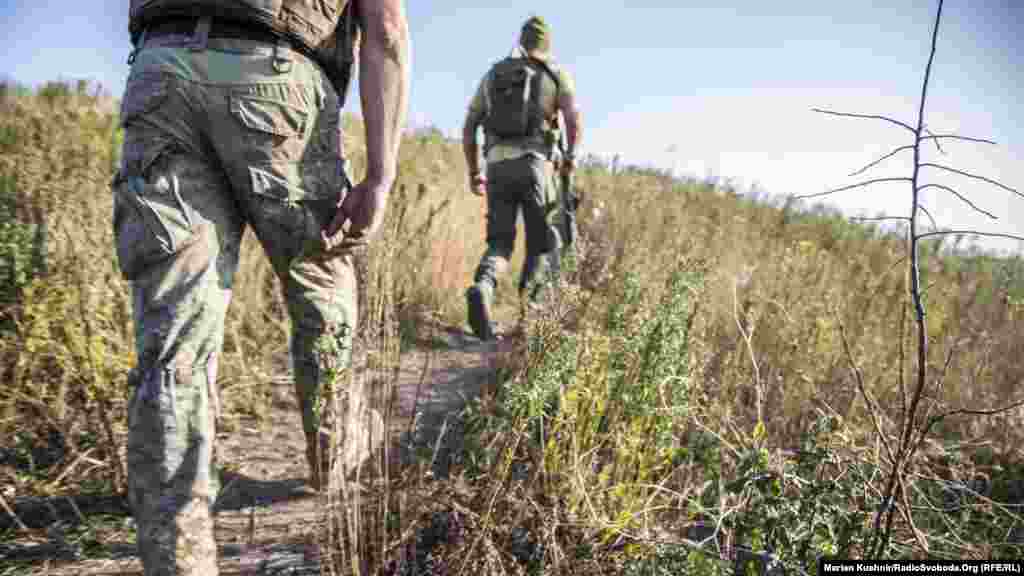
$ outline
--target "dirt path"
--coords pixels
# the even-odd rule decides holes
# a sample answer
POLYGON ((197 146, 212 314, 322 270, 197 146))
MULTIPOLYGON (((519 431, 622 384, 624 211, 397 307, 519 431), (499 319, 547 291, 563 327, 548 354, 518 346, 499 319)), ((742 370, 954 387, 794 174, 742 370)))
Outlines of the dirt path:
MULTIPOLYGON (((227 470, 221 495, 216 505, 216 537, 220 552, 221 575, 290 575, 319 574, 317 537, 321 534, 324 500, 306 489, 307 469, 302 431, 290 380, 283 378, 271 383, 270 414, 261 419, 248 417, 238 420, 231 431, 218 433, 218 464, 227 470)), ((494 364, 499 355, 510 348, 510 342, 483 343, 458 330, 444 330, 434 347, 414 349, 402 354, 390 432, 392 441, 404 446, 417 445, 441 448, 434 464, 435 475, 445 475, 447 456, 459 447, 458 434, 445 434, 446 442, 436 442, 441 429, 450 430, 444 420, 459 411, 467 400, 477 396, 494 373, 494 364), (415 410, 418 414, 416 432, 411 438, 407 433, 415 410)), ((98 553, 108 559, 75 561, 46 561, 45 552, 30 574, 93 576, 104 574, 141 574, 141 566, 130 543, 106 540, 98 553)), ((131 531, 131 519, 125 517, 122 536, 131 531)))

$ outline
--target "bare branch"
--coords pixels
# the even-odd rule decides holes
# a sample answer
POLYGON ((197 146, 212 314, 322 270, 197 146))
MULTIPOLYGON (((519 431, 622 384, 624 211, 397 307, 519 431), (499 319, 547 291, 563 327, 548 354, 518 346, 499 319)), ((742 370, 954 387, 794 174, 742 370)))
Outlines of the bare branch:
POLYGON ((990 237, 1011 239, 1024 241, 1024 236, 1019 236, 1011 234, 997 233, 989 233, 971 230, 944 230, 942 231, 937 231, 920 234, 916 237, 920 239, 933 236, 948 235, 955 235, 959 234, 966 235, 990 237))
POLYGON ((890 463, 895 469, 898 465, 897 456, 883 430, 879 418, 880 410, 875 400, 866 388, 863 375, 852 352, 846 334, 845 326, 841 318, 837 315, 840 336, 843 352, 853 374, 859 391, 865 403, 878 439, 885 449, 890 463))
POLYGON ((937 230, 938 226, 936 221, 928 209, 922 204, 918 203, 917 207, 921 212, 927 216, 933 228, 937 230))
POLYGON ((850 174, 851 177, 856 176, 877 165, 887 159, 905 150, 913 150, 915 145, 906 145, 897 148, 885 155, 872 162, 858 170, 850 174))
POLYGON ((1024 406, 1024 399, 1008 406, 992 409, 985 409, 981 410, 973 409, 960 409, 948 412, 943 416, 948 416, 958 414, 971 415, 986 416, 995 415, 1013 410, 1022 406, 1024 406))
MULTIPOLYGON (((945 382, 947 376, 958 348, 958 342, 954 341, 947 352, 946 357, 941 374, 936 380, 934 388, 934 392, 936 400, 929 406, 929 409, 925 416, 925 421, 930 422, 933 417, 931 411, 938 403, 937 399, 945 382)), ((921 428, 919 436, 914 449, 915 451, 921 447, 924 443, 931 425, 926 425, 921 428)))
POLYGON ((876 217, 851 217, 850 220, 853 221, 890 221, 894 220, 899 221, 909 221, 911 218, 904 216, 880 216, 876 217))
POLYGON ((871 115, 839 112, 816 108, 812 108, 813 111, 825 114, 833 115, 837 116, 867 119, 876 119, 889 122, 906 129, 916 134, 916 130, 906 123, 887 117, 879 115, 871 115))
POLYGON ((949 372, 952 362, 961 342, 955 339, 952 344, 948 349, 946 359, 943 366, 942 372, 936 382, 935 393, 937 397, 941 391, 949 372))
POLYGON ((735 322, 740 333, 747 346, 748 353, 753 367, 755 381, 755 385, 757 418, 759 423, 763 422, 763 386, 761 380, 759 366, 752 343, 752 339, 754 331, 754 325, 749 326, 749 330, 744 327, 744 323, 740 313, 738 298, 738 281, 733 281, 733 310, 735 322))
POLYGON ((998 145, 997 142, 986 139, 962 136, 953 134, 934 134, 929 131, 929 135, 921 137, 920 140, 934 140, 937 146, 939 140, 947 139, 954 140, 960 140, 969 142, 982 143, 993 145, 998 145))
POLYGON ((928 552, 930 548, 926 539, 922 533, 917 527, 914 521, 912 512, 911 503, 906 487, 905 479, 902 474, 899 478, 900 499, 903 505, 899 507, 919 547, 928 552))
POLYGON ((976 211, 994 220, 998 220, 998 217, 991 213, 977 206, 959 192, 947 186, 939 184, 927 184, 918 187, 918 191, 922 191, 928 188, 935 188, 947 191, 976 211))
POLYGON ((908 307, 904 304, 900 309, 898 356, 899 359, 898 364, 899 371, 898 378, 898 385, 900 393, 901 404, 899 413, 904 414, 909 403, 909 398, 907 390, 907 376, 904 367, 906 363, 906 352, 909 333, 906 329, 908 307))
POLYGON ((924 122, 925 106, 931 71, 935 55, 943 4, 943 0, 938 0, 938 6, 931 36, 931 46, 922 84, 915 134, 914 163, 912 182, 912 204, 910 228, 911 292, 916 311, 917 335, 917 366, 916 383, 909 403, 904 414, 904 429, 900 436, 895 465, 888 480, 881 506, 875 518, 874 530, 868 549, 871 555, 878 556, 891 540, 894 517, 893 506, 898 505, 896 490, 903 482, 903 465, 913 457, 915 447, 910 442, 916 414, 925 383, 928 346, 924 307, 919 289, 920 276, 917 247, 918 240, 916 212, 919 204, 918 177, 921 166, 919 145, 924 122), (883 513, 886 526, 882 527, 883 513))
POLYGON ((799 195, 791 197, 797 200, 824 196, 860 187, 867 186, 871 184, 885 182, 910 182, 913 180, 909 177, 891 177, 887 178, 878 178, 830 190, 824 192, 805 195, 799 195))
POLYGON ((920 167, 931 167, 944 170, 988 183, 1015 194, 1023 198, 1024 198, 1024 194, 1019 191, 997 181, 986 177, 977 175, 953 168, 933 163, 921 163, 920 167))
MULTIPOLYGON (((932 139, 937 149, 940 154, 944 155, 946 154, 939 142, 939 138, 934 138, 934 134, 931 130, 924 126, 924 131, 926 131, 931 139, 932 139)), ((919 143, 924 138, 918 138, 919 143)))
MULTIPOLYGON (((886 277, 900 266, 908 259, 905 255, 896 259, 882 274, 878 275, 881 278, 886 277)), ((868 299, 873 301, 879 292, 885 284, 881 281, 879 281, 871 292, 868 299)))
POLYGON ((991 409, 965 409, 965 408, 953 410, 934 416, 929 421, 922 437, 936 424, 945 418, 957 415, 963 415, 986 416, 996 415, 1016 409, 1024 406, 1024 400, 1020 400, 1007 406, 991 409))

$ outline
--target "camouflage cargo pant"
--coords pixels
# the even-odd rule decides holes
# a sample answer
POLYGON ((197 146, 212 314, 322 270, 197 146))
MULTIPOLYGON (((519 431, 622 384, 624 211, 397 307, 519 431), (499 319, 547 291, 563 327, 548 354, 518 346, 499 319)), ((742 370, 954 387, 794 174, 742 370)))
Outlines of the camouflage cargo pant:
POLYGON ((526 257, 519 281, 520 294, 531 301, 536 300, 557 272, 561 241, 558 229, 561 216, 559 198, 552 163, 534 154, 529 154, 518 158, 489 163, 487 167, 487 202, 486 235, 487 247, 476 270, 474 281, 490 301, 499 276, 506 270, 515 244, 518 213, 522 211, 526 237, 526 257))
POLYGON ((291 348, 296 392, 312 458, 323 421, 317 407, 321 385, 314 343, 326 331, 334 331, 348 351, 357 312, 354 273, 349 255, 321 260, 320 233, 349 187, 340 152, 339 98, 319 68, 302 55, 254 41, 210 39, 204 51, 184 47, 189 38, 164 37, 148 40, 133 62, 120 111, 124 134, 121 168, 114 182, 116 251, 123 274, 131 281, 137 358, 130 380, 128 457, 129 495, 136 519, 139 549, 146 575, 217 574, 211 507, 219 484, 212 468, 217 362, 244 227, 250 225, 280 280, 292 323, 291 348))

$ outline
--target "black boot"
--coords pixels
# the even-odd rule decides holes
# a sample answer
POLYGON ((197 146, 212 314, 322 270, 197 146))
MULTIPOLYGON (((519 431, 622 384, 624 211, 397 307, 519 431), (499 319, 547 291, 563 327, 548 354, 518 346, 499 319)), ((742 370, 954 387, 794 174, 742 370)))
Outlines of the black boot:
POLYGON ((494 331, 490 316, 490 307, 488 290, 479 284, 475 284, 466 291, 468 319, 471 328, 473 332, 480 340, 487 341, 495 339, 494 331))

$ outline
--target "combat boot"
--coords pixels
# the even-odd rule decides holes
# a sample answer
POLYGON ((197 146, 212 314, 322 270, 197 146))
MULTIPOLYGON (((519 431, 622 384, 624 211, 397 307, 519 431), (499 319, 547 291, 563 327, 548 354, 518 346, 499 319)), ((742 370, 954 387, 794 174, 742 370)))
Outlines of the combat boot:
POLYGON ((494 327, 490 315, 490 303, 492 288, 484 283, 477 283, 466 290, 468 321, 474 334, 482 341, 487 341, 495 339, 494 327))

